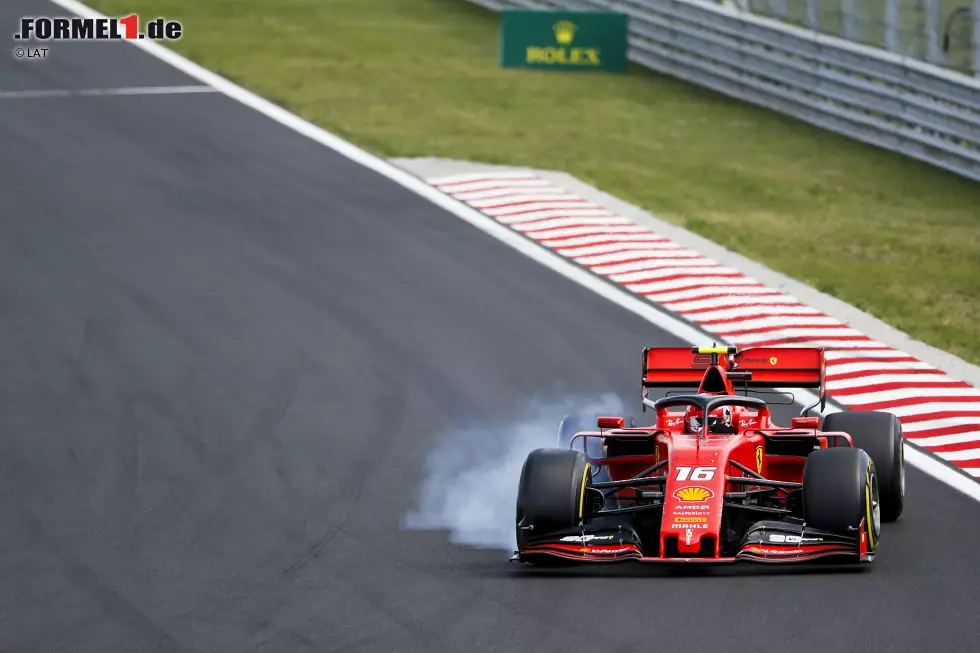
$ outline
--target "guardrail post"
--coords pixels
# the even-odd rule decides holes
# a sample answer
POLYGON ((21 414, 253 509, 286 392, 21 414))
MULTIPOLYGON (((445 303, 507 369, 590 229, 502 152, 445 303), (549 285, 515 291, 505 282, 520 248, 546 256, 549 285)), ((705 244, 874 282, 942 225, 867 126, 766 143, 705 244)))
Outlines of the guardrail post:
POLYGON ((843 30, 843 34, 846 39, 853 41, 859 41, 857 30, 857 19, 856 4, 857 0, 841 0, 841 6, 843 30))
POLYGON ((972 69, 975 77, 980 78, 980 0, 973 0, 972 17, 973 17, 972 44, 973 54, 972 69))
POLYGON ((927 39, 927 60, 932 63, 937 64, 942 64, 944 60, 940 42, 941 32, 941 8, 939 0, 927 0, 924 4, 925 20, 925 27, 927 39))
POLYGON ((807 0, 806 5, 806 18, 808 27, 816 31, 820 31, 820 0, 807 0))
POLYGON ((771 0, 771 10, 775 16, 777 16, 781 19, 785 19, 788 13, 787 8, 787 4, 786 0, 771 0))
POLYGON ((887 50, 897 53, 902 54, 900 44, 899 16, 901 0, 886 0, 885 9, 885 40, 884 45, 887 50))

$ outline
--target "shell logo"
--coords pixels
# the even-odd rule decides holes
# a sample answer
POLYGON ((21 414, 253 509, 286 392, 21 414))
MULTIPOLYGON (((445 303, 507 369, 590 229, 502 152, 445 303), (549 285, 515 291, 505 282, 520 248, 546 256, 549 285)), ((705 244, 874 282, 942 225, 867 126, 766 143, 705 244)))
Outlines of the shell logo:
POLYGON ((709 498, 713 497, 713 492, 707 488, 699 486, 691 486, 677 489, 672 496, 678 499, 687 502, 702 502, 709 498))

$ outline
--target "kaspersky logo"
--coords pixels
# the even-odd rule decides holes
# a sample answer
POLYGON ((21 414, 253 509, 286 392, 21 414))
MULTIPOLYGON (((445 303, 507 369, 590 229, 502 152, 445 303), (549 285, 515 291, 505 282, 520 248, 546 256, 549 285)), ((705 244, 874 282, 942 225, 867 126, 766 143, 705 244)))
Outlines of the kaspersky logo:
POLYGON ((676 490, 673 494, 674 497, 684 502, 702 502, 714 496, 713 492, 707 488, 699 486, 690 486, 676 490))

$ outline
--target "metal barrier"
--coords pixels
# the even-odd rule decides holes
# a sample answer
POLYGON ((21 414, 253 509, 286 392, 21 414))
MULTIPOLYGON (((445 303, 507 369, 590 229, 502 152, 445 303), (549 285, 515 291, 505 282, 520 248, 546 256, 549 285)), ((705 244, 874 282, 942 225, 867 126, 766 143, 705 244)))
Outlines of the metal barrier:
POLYGON ((895 53, 965 72, 973 71, 980 76, 980 66, 974 64, 980 48, 980 39, 974 38, 974 18, 980 18, 980 11, 976 12, 973 0, 736 0, 737 4, 750 11, 852 41, 883 48, 895 53))
POLYGON ((468 0, 495 10, 503 8, 613 10, 630 14, 630 60, 646 67, 788 115, 835 132, 909 156, 980 181, 980 80, 929 64, 748 13, 731 3, 720 4, 703 0, 468 0))

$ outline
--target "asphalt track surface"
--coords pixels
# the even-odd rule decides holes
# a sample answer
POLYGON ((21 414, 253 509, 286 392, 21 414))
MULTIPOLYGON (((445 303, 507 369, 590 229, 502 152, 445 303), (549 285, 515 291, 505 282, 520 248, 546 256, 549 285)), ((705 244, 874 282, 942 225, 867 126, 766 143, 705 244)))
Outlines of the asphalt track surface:
MULTIPOLYGON (((507 553, 453 546, 444 532, 403 532, 399 522, 414 503, 424 460, 438 433, 463 420, 510 419, 533 392, 616 393, 634 402, 641 346, 684 344, 393 184, 219 94, 0 99, 0 651, 15 651, 560 651, 636 650, 976 651, 978 638, 980 506, 911 468, 906 513, 899 523, 886 526, 878 560, 865 572, 751 567, 708 571, 672 571, 632 565, 540 573, 507 562, 507 553)), ((47 60, 27 63, 0 53, 0 91, 196 83, 126 44, 56 44, 47 60)), ((48 5, 18 0, 0 7, 0 32, 23 14, 52 13, 48 5)))

